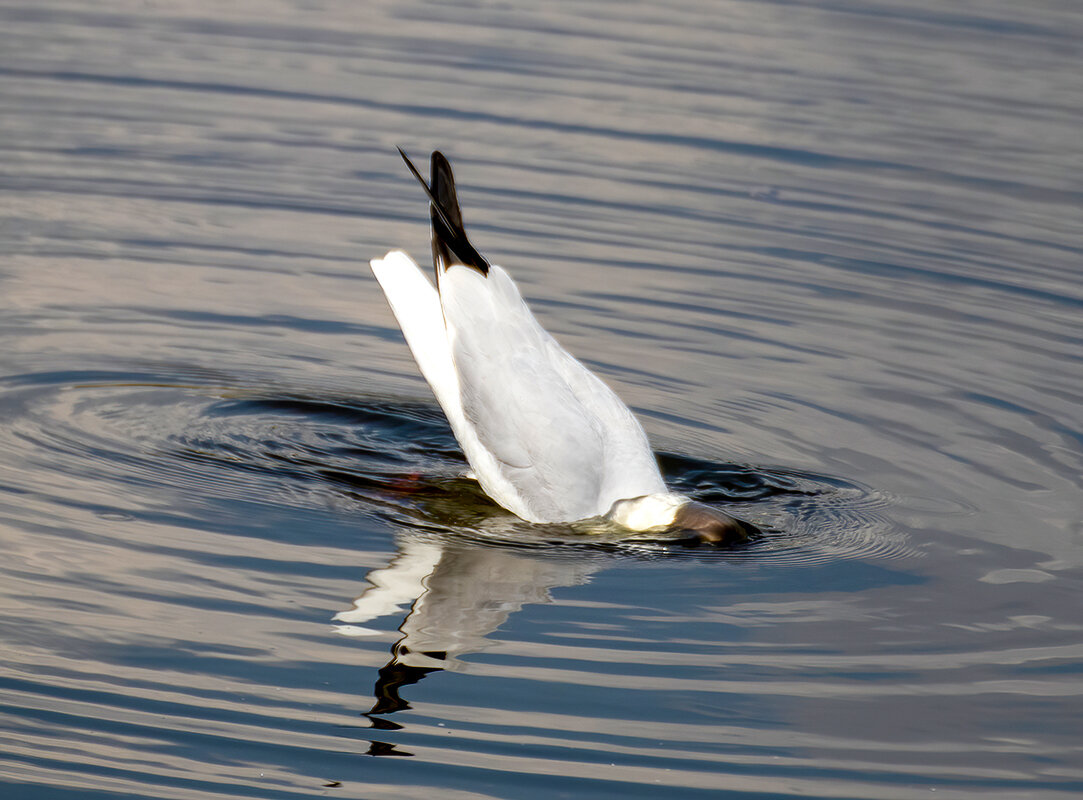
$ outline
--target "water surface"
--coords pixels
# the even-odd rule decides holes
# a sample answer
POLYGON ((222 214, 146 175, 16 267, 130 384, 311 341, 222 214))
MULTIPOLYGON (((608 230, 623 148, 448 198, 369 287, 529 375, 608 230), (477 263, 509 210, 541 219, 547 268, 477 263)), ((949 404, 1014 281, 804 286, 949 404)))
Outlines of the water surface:
POLYGON ((688 2, 663 6, 262 2, 117 3, 0 3, 0 737, 1 790, 17 798, 341 798, 760 797, 900 798, 1073 797, 1083 792, 1083 544, 1080 437, 1083 199, 1079 63, 1083 16, 1076 3, 688 2), (638 411, 674 487, 756 521, 765 536, 738 550, 687 549, 517 521, 479 493, 365 263, 396 246, 427 257, 427 210, 394 145, 420 158, 439 147, 453 160, 474 243, 514 274, 543 324, 638 411))

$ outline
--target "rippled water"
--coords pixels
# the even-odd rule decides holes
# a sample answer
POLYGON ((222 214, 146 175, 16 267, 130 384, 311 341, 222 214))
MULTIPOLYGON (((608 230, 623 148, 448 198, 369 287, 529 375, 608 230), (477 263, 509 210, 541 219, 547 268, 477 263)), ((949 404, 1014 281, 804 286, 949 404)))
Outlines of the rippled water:
POLYGON ((0 794, 18 798, 427 797, 1071 797, 1083 793, 1083 509, 1082 496, 1083 104, 1079 74, 1083 13, 1077 3, 933 2, 546 4, 154 3, 0 2, 0 778, 0 794), (512 271, 543 323, 638 410, 672 486, 757 522, 764 536, 736 550, 688 549, 569 526, 527 526, 479 493, 365 263, 394 246, 428 254, 426 205, 393 148, 442 149, 456 166, 468 226, 480 250, 512 271))

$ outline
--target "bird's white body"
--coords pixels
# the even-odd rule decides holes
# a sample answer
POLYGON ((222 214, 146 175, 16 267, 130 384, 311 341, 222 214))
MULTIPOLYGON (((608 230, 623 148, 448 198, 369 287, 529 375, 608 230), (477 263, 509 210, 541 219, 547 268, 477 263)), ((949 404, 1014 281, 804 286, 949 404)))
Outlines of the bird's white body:
POLYGON ((729 543, 747 540, 751 529, 746 523, 667 490, 645 433, 632 413, 610 388, 559 345, 537 322, 506 270, 489 263, 469 242, 463 224, 450 165, 440 152, 432 152, 430 186, 401 149, 399 153, 429 198, 436 287, 408 255, 398 249, 370 262, 417 363, 443 409, 481 487, 496 502, 530 523, 560 523, 603 517, 634 531, 692 531, 700 542, 729 543))
POLYGON ((609 515, 616 522, 634 530, 662 529, 672 523, 677 510, 687 499, 667 491, 645 433, 632 413, 610 388, 558 344, 538 323, 505 270, 493 264, 485 274, 464 265, 451 265, 440 275, 438 291, 407 253, 394 251, 370 263, 421 371, 443 409, 480 485, 497 503, 530 522, 565 522, 609 515))

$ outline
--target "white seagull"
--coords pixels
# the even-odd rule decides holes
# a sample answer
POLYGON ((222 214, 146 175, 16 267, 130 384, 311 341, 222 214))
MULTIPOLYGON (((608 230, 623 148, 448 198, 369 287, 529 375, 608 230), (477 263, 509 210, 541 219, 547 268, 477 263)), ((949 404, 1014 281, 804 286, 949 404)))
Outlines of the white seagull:
POLYGON ((689 542, 734 543, 746 540, 756 528, 725 513, 667 490, 645 433, 630 410, 607 385, 570 354, 538 323, 506 270, 486 260, 467 240, 449 161, 437 150, 431 156, 431 188, 400 147, 400 154, 429 197, 435 288, 408 254, 398 249, 370 262, 420 370, 442 408, 480 486, 495 502, 528 522, 556 524, 601 517, 635 532, 676 533, 689 542))

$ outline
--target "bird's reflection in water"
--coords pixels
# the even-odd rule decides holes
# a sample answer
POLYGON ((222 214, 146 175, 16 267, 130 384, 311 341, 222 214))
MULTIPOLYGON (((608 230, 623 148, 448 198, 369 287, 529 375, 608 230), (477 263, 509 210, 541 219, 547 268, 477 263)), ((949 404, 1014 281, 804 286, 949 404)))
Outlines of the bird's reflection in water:
MULTIPOLYGON (((410 707, 399 691, 435 671, 462 669, 461 656, 486 649, 488 635, 500 628, 508 617, 526 604, 551 602, 551 588, 581 584, 602 565, 598 559, 565 557, 528 550, 519 550, 460 542, 446 542, 400 534, 396 542, 398 553, 388 566, 374 570, 366 577, 370 586, 354 601, 354 608, 334 615, 345 634, 365 634, 364 623, 409 608, 399 628, 402 635, 391 648, 391 659, 380 669, 374 690, 375 702, 366 715, 376 729, 396 729, 402 726, 381 717, 410 707)), ((384 743, 374 743, 379 755, 410 755, 384 743)))

